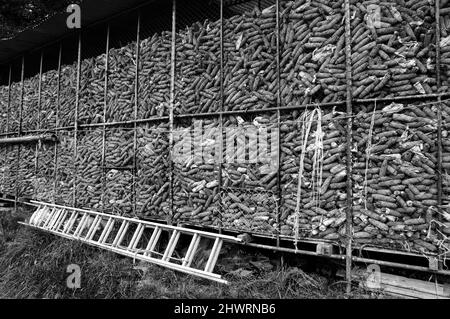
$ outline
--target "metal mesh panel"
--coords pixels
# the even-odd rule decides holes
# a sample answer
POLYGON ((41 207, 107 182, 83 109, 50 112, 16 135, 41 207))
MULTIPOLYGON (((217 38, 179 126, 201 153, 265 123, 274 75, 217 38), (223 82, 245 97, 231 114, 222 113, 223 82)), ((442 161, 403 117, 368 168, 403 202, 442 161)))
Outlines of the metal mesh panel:
POLYGON ((168 123, 163 123, 159 124, 150 124, 137 129, 137 164, 136 197, 137 212, 140 217, 156 219, 168 219, 170 214, 170 192, 169 145, 169 127, 168 123))

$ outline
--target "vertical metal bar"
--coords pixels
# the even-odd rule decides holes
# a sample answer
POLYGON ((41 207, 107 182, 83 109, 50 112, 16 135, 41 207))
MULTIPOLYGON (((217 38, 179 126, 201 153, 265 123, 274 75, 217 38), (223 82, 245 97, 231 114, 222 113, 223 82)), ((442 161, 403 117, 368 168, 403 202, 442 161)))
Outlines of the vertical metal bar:
POLYGON ((170 215, 171 213, 170 219, 172 222, 174 207, 174 198, 173 183, 174 175, 173 152, 173 141, 174 119, 175 90, 175 83, 176 43, 176 0, 172 0, 172 35, 171 58, 171 72, 170 95, 169 120, 169 137, 170 159, 170 215))
POLYGON ((136 157, 137 149, 137 124, 136 120, 138 119, 139 97, 139 81, 140 47, 140 43, 141 21, 141 15, 139 11, 137 18, 137 25, 136 48, 136 63, 135 86, 135 94, 134 117, 134 123, 133 128, 134 132, 133 139, 133 174, 132 195, 133 215, 136 216, 136 208, 137 202, 136 197, 137 197, 136 193, 137 169, 137 155, 136 157))
POLYGON ((106 41, 105 70, 104 93, 103 121, 102 140, 102 152, 101 163, 102 185, 102 196, 101 194, 102 212, 106 211, 105 210, 105 203, 106 183, 105 164, 106 158, 105 160, 106 154, 106 115, 108 103, 108 86, 109 64, 109 57, 110 35, 110 25, 108 24, 107 28, 106 41))
POLYGON ((222 233, 222 217, 224 209, 222 183, 223 185, 223 121, 224 99, 224 24, 223 13, 224 5, 223 0, 220 0, 220 104, 219 127, 219 153, 217 157, 219 166, 218 171, 218 180, 219 206, 219 233, 222 233))
POLYGON ((347 238, 346 253, 346 277, 347 285, 346 289, 347 293, 351 293, 351 280, 352 258, 352 235, 353 213, 353 206, 352 199, 353 195, 352 190, 352 155, 351 151, 352 139, 352 119, 351 117, 353 112, 352 107, 352 85, 351 38, 350 0, 345 0, 345 43, 346 65, 346 109, 347 121, 346 126, 347 130, 346 139, 346 159, 347 181, 347 200, 346 223, 346 234, 347 238))
POLYGON ((20 103, 19 114, 19 118, 18 135, 20 136, 22 133, 23 112, 24 92, 24 74, 25 62, 25 58, 26 57, 22 56, 21 76, 21 92, 20 103))
POLYGON ((9 133, 9 116, 11 101, 11 89, 12 71, 12 67, 10 63, 9 67, 9 71, 8 86, 8 99, 7 110, 6 127, 6 133, 9 133))
POLYGON ((78 136, 78 115, 80 100, 79 96, 80 94, 81 60, 81 48, 82 42, 81 44, 82 35, 81 30, 78 34, 78 46, 77 69, 77 74, 76 93, 76 97, 74 115, 74 165, 73 188, 73 207, 76 207, 77 201, 77 194, 76 190, 77 186, 77 175, 78 171, 77 164, 78 148, 77 144, 78 136))
MULTIPOLYGON (((22 121, 23 113, 24 91, 24 74, 25 62, 25 58, 26 57, 22 56, 21 77, 21 95, 20 102, 19 115, 19 119, 18 136, 21 136, 22 132, 22 121)), ((15 211, 17 214, 18 194, 18 182, 20 178, 21 173, 20 172, 20 160, 21 146, 20 144, 16 147, 18 147, 17 152, 16 175, 15 184, 15 201, 14 205, 15 211)))
MULTIPOLYGON (((6 127, 6 132, 4 133, 9 133, 9 117, 11 98, 11 85, 12 71, 12 67, 10 63, 9 67, 8 86, 8 97, 7 108, 6 127)), ((4 148, 5 158, 7 157, 8 149, 7 147, 4 148)), ((6 185, 6 179, 5 181, 4 188, 6 185)))
MULTIPOLYGON (((41 111, 41 105, 42 85, 42 80, 43 62, 44 52, 45 51, 41 50, 40 61, 39 77, 38 92, 38 110, 36 128, 39 131, 41 127, 41 115, 40 117, 41 111)), ((35 147, 35 175, 39 174, 38 173, 39 165, 39 149, 40 143, 38 142, 35 147)))
MULTIPOLYGON (((11 98, 11 87, 12 71, 12 67, 10 63, 9 67, 8 86, 8 95, 7 110, 6 125, 6 129, 5 133, 9 133, 9 117, 11 98)), ((8 147, 5 147, 4 150, 4 158, 6 159, 8 152, 8 147)), ((6 182, 4 179, 4 183, 3 188, 6 186, 6 182)))
MULTIPOLYGON (((439 94, 437 108, 438 106, 437 115, 437 206, 440 213, 437 217, 440 222, 442 221, 442 206, 443 186, 442 145, 443 147, 442 138, 442 110, 441 97, 439 94)), ((436 82, 438 93, 440 93, 441 85, 441 59, 440 40, 441 36, 440 23, 440 1, 435 1, 435 18, 436 26, 435 33, 436 61, 436 82)), ((436 228, 437 226, 439 239, 442 239, 440 223, 437 223, 436 228)), ((443 261, 439 257, 438 264, 438 269, 441 270, 443 266, 443 261)), ((438 252, 439 256, 441 256, 445 253, 441 245, 438 252)))
MULTIPOLYGON (((61 100, 60 98, 61 92, 61 75, 62 53, 62 41, 59 46, 57 78, 58 79, 57 84, 57 98, 55 120, 55 128, 59 128, 59 116, 61 100)), ((58 182, 58 151, 57 142, 54 145, 54 174, 53 197, 53 203, 56 203, 56 196, 58 188, 57 186, 58 182)), ((54 131, 58 137, 58 141, 60 135, 59 130, 54 131)))
POLYGON ((279 0, 276 0, 276 52, 277 74, 277 128, 278 132, 277 159, 278 163, 277 164, 277 213, 276 220, 277 226, 276 243, 278 248, 280 245, 280 229, 281 201, 281 173, 280 169, 281 153, 280 127, 281 115, 280 109, 281 103, 281 88, 280 65, 280 9, 280 5, 279 0))

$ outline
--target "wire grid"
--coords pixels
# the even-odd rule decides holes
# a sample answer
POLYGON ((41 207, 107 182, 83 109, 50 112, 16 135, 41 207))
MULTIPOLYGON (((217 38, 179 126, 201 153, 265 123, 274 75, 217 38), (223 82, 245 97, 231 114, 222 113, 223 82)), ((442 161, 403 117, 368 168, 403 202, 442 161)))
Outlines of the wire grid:
POLYGON ((279 234, 279 226, 277 223, 277 195, 274 193, 263 188, 243 188, 223 187, 220 198, 218 202, 221 207, 219 213, 221 226, 225 229, 236 230, 248 232, 275 235, 279 234))
POLYGON ((133 186, 134 164, 134 133, 133 129, 115 129, 112 128, 106 131, 105 160, 104 175, 105 173, 105 184, 104 205, 105 211, 120 215, 128 215, 132 214, 134 202, 133 186))
POLYGON ((353 84, 353 98, 383 97, 390 96, 403 96, 419 94, 428 94, 437 92, 435 67, 436 61, 435 55, 427 54, 435 39, 434 35, 436 31, 434 2, 409 2, 401 6, 397 1, 389 0, 376 4, 374 13, 363 11, 365 5, 357 6, 352 12, 353 21, 367 21, 363 28, 352 28, 353 84), (377 43, 384 47, 365 47, 370 41, 370 37, 377 37, 377 43), (369 51, 371 57, 370 62, 362 52, 369 51), (403 23, 406 19, 410 23, 403 23))
POLYGON ((22 123, 22 128, 24 131, 33 130, 37 129, 38 116, 40 116, 38 111, 39 105, 39 73, 33 77, 24 80, 24 96, 23 100, 22 123))
POLYGON ((110 49, 108 67, 109 67, 108 78, 108 94, 106 114, 106 122, 128 121, 134 119, 134 115, 136 71, 136 45, 134 41, 121 48, 114 48, 110 49))
POLYGON ((323 10, 314 10, 312 4, 308 5, 303 1, 296 2, 281 2, 280 7, 280 49, 281 53, 280 62, 280 70, 283 75, 280 82, 281 100, 283 105, 290 105, 310 103, 324 103, 345 100, 346 94, 345 83, 345 74, 346 70, 344 45, 345 41, 343 18, 345 14, 344 7, 341 2, 333 2, 329 3, 321 2, 318 6, 325 5, 323 10))
POLYGON ((33 182, 36 177, 35 172, 36 167, 35 166, 36 153, 34 147, 30 145, 20 145, 20 150, 19 169, 17 173, 17 195, 21 201, 26 198, 32 198, 34 191, 33 186, 33 182))
POLYGON ((39 143, 35 145, 37 152, 37 171, 35 175, 35 178, 32 182, 32 186, 34 190, 33 198, 37 200, 37 201, 54 202, 55 194, 54 186, 55 172, 55 149, 56 145, 53 143, 39 143))
POLYGON ((443 128, 442 132, 443 138, 443 154, 442 158, 443 174, 443 189, 442 204, 441 211, 443 215, 440 220, 444 222, 441 226, 442 237, 444 240, 443 245, 448 253, 450 249, 450 243, 447 238, 450 233, 449 215, 450 213, 450 145, 449 141, 448 134, 450 130, 450 103, 445 101, 442 105, 443 109, 443 128))
POLYGON ((276 26, 276 14, 273 8, 266 13, 256 12, 234 16, 224 21, 224 111, 239 110, 262 109, 276 106, 277 100, 277 60, 276 41, 277 37, 276 26), (251 27, 247 28, 243 25, 249 25, 251 22, 251 27))
POLYGON ((178 31, 176 37, 176 75, 175 79, 177 88, 175 114, 185 114, 215 112, 220 110, 220 20, 213 21, 205 20, 203 23, 199 22, 178 31))
POLYGON ((338 239, 344 234, 344 229, 346 201, 346 177, 345 156, 345 135, 344 122, 335 111, 317 109, 321 114, 321 120, 317 121, 317 113, 313 116, 312 109, 304 113, 294 112, 282 115, 281 136, 281 184, 280 231, 282 235, 303 238, 321 238, 333 240, 338 239), (305 133, 309 124, 310 126, 309 134, 305 133), (299 176, 300 172, 302 177, 299 186, 299 176), (318 167, 315 163, 317 159, 320 164, 318 167))
POLYGON ((416 104, 409 104, 409 109, 402 109, 402 104, 376 104, 377 109, 386 111, 372 116, 370 111, 374 109, 375 105, 365 107, 358 111, 355 120, 355 130, 353 134, 355 140, 354 157, 354 230, 357 242, 369 242, 381 246, 416 252, 427 250, 436 251, 439 244, 435 226, 431 224, 432 219, 438 219, 434 209, 437 205, 437 177, 436 173, 437 143, 437 107, 420 107, 416 104), (385 112, 389 110, 396 109, 396 112, 385 112))
POLYGON ((142 40, 140 44, 140 51, 139 86, 139 96, 138 119, 166 116, 169 114, 170 96, 170 74, 171 66, 170 62, 171 52, 171 32, 165 31, 160 34, 155 34, 151 37, 142 40))
POLYGON ((100 123, 103 122, 104 96, 105 68, 105 53, 96 57, 86 59, 82 61, 81 66, 80 98, 80 102, 78 120, 80 124, 100 123))
POLYGON ((155 219, 167 220, 170 215, 170 177, 168 173, 170 170, 170 164, 168 123, 161 123, 158 125, 149 125, 137 128, 137 148, 136 159, 137 163, 136 186, 136 202, 137 214, 141 217, 145 217, 155 219))
POLYGON ((39 123, 41 129, 50 129, 55 127, 56 123, 57 104, 58 90, 58 72, 55 70, 50 70, 47 72, 42 74, 42 86, 40 114, 41 123, 39 123))
POLYGON ((16 181, 18 169, 17 155, 18 149, 18 145, 8 145, 4 147, 5 152, 3 160, 2 170, 3 188, 3 194, 11 196, 15 196, 16 190, 16 181))
POLYGON ((77 151, 76 165, 77 169, 77 181, 76 185, 77 193, 77 206, 81 207, 90 208, 97 210, 101 210, 102 206, 103 179, 102 164, 102 152, 103 132, 99 129, 94 130, 84 130, 78 132, 77 151))
POLYGON ((57 178, 55 200, 56 204, 69 206, 73 206, 73 202, 75 177, 75 161, 74 157, 75 145, 74 133, 70 131, 63 131, 58 134, 59 141, 57 145, 57 152, 58 156, 57 167, 57 178))
POLYGON ((236 229, 244 231, 277 235, 279 231, 277 201, 278 193, 279 145, 279 131, 276 123, 277 119, 275 115, 251 115, 253 116, 235 117, 231 116, 224 118, 223 129, 223 161, 221 199, 219 203, 221 205, 220 218, 222 227, 230 229, 236 229))
POLYGON ((8 99, 9 92, 8 94, 9 90, 8 86, 0 86, 0 133, 3 133, 7 131, 8 104, 9 98, 8 99))
POLYGON ((8 127, 10 132, 18 132, 19 128, 20 113, 21 103, 21 84, 16 82, 17 83, 12 83, 10 87, 11 89, 9 113, 9 120, 8 127))
POLYGON ((174 210, 173 221, 187 221, 191 223, 197 223, 206 226, 218 226, 217 212, 219 196, 218 187, 218 166, 213 164, 199 164, 189 163, 183 164, 179 163, 175 163, 174 168, 174 210))
POLYGON ((174 211, 173 220, 176 221, 182 220, 209 226, 217 225, 216 213, 219 196, 219 173, 218 150, 217 146, 218 138, 217 122, 209 120, 194 120, 182 121, 176 125, 173 136, 174 140, 174 146, 172 154, 173 168, 173 197, 174 211))
POLYGON ((70 126, 74 124, 75 117, 74 107, 76 103, 77 82, 76 75, 76 63, 70 65, 66 65, 61 68, 61 72, 60 85, 61 89, 60 94, 60 103, 61 103, 58 116, 60 120, 60 126, 65 127, 70 126))
POLYGON ((247 117, 236 116, 232 116, 224 118, 223 131, 223 183, 224 187, 253 188, 262 188, 273 192, 277 192, 277 181, 279 146, 279 131, 276 122, 276 114, 271 116, 267 115, 255 115, 247 117))

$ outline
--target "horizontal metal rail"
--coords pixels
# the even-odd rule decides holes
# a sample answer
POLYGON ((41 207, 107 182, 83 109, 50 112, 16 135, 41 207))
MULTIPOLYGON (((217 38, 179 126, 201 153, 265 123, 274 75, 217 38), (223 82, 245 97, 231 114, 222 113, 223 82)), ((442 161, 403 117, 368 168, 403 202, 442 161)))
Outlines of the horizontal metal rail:
POLYGON ((41 141, 42 142, 56 142, 57 140, 56 136, 52 134, 40 134, 42 135, 26 136, 8 138, 4 138, 0 139, 0 144, 18 144, 33 143, 41 141))

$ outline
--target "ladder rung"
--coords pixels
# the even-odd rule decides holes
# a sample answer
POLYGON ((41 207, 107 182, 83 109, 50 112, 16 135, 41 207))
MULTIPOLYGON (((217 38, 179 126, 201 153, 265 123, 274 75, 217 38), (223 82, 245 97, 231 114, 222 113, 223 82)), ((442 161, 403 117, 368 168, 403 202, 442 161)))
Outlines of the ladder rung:
POLYGON ((54 226, 54 225, 58 220, 61 214, 62 214, 62 210, 60 209, 56 209, 53 213, 53 215, 50 222, 47 226, 47 227, 50 231, 54 226))
POLYGON ((49 222, 51 219, 53 215, 52 216, 52 212, 57 208, 52 208, 54 209, 47 209, 44 216, 43 217, 43 222, 41 226, 43 228, 48 228, 46 227, 49 222))
POLYGON ((172 256, 176 246, 178 242, 179 236, 180 238, 180 233, 178 230, 174 230, 167 246, 164 254, 162 258, 163 261, 168 261, 172 256))
POLYGON ((52 228, 52 230, 58 231, 59 228, 64 221, 67 215, 67 210, 65 209, 63 209, 61 214, 59 216, 58 220, 57 220, 52 228))
POLYGON ((124 237, 127 230, 129 226, 129 221, 124 220, 121 225, 117 234, 113 242, 112 246, 115 247, 119 246, 124 237))
POLYGON ((39 221, 40 217, 42 214, 44 207, 40 205, 38 208, 32 215, 29 222, 31 225, 38 226, 39 221))
POLYGON ((49 210, 49 208, 47 207, 41 207, 39 211, 38 216, 37 215, 35 221, 34 221, 36 226, 40 227, 44 220, 43 220, 46 216, 46 215, 49 210))
POLYGON ((94 219, 94 220, 91 225, 91 226, 88 231, 85 237, 86 240, 91 240, 91 239, 94 235, 98 227, 98 225, 101 221, 101 218, 98 214, 94 219))
POLYGON ((69 234, 72 229, 79 214, 75 211, 72 211, 72 213, 69 219, 65 225, 62 232, 65 234, 69 234))
POLYGON ((99 243, 102 244, 106 241, 110 233, 113 228, 114 224, 114 220, 110 217, 99 239, 98 240, 99 243))
POLYGON ((201 239, 201 238, 198 234, 194 234, 188 249, 186 253, 184 260, 183 258, 182 266, 189 267, 191 266, 192 262, 196 252, 201 239))
POLYGON ((205 267, 205 271, 208 272, 213 272, 213 270, 215 266, 219 256, 223 241, 222 239, 218 238, 216 238, 212 249, 210 254, 209 258, 205 267))
POLYGON ((137 228, 128 246, 128 250, 134 250, 136 247, 143 233, 145 226, 142 224, 138 224, 137 228))
POLYGON ((151 237, 148 243, 144 254, 145 256, 149 256, 154 250, 162 232, 161 228, 157 227, 155 227, 151 237))
POLYGON ((84 227, 88 217, 88 214, 84 213, 86 214, 83 214, 81 219, 75 231, 72 235, 75 237, 78 237, 81 233, 84 227))
POLYGON ((58 213, 62 212, 61 211, 60 209, 54 208, 50 213, 50 217, 47 222, 45 227, 48 229, 50 229, 55 221, 55 220, 57 217, 58 213))

